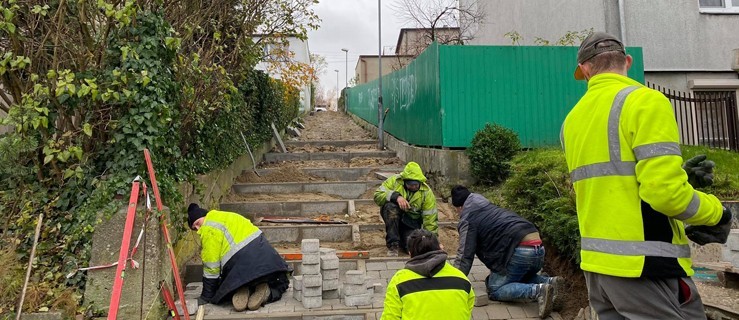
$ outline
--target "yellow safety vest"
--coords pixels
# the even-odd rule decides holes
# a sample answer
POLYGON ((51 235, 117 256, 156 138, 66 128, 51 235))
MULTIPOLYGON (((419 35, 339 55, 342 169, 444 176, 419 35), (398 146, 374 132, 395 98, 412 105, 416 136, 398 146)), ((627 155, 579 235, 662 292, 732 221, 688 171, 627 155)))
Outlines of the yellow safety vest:
POLYGON ((202 249, 201 254, 203 265, 203 276, 208 279, 216 279, 220 277, 221 269, 238 251, 245 247, 252 241, 258 237, 262 232, 247 219, 238 214, 230 212, 211 210, 206 216, 202 226, 198 231, 201 238, 202 249))
POLYGON ((681 167, 682 161, 677 126, 671 104, 665 96, 629 78, 616 74, 606 73, 593 76, 588 83, 588 90, 567 116, 562 127, 561 137, 572 182, 574 187, 581 240, 581 269, 591 272, 622 277, 672 277, 692 275, 689 243, 684 231, 684 223, 700 225, 716 225, 722 214, 722 205, 716 197, 694 190, 681 167))
POLYGON ((437 319, 441 320, 470 319, 475 300, 475 294, 470 282, 462 272, 446 262, 441 270, 431 278, 424 277, 408 269, 401 269, 394 275, 388 284, 381 320, 401 319, 406 320, 432 320, 437 319))

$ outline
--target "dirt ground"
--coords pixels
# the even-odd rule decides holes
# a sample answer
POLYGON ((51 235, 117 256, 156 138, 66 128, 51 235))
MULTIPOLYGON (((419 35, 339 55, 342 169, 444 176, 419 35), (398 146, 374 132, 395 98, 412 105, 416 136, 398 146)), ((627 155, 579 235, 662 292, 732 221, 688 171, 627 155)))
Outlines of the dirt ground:
POLYGON ((565 289, 563 294, 559 294, 563 297, 563 309, 559 312, 563 319, 574 319, 581 308, 588 307, 587 289, 582 271, 573 263, 568 260, 561 259, 557 253, 551 247, 545 245, 546 253, 544 271, 551 276, 562 276, 565 280, 565 289))
MULTIPOLYGON (((380 230, 366 231, 360 233, 361 245, 355 248, 352 243, 348 242, 334 243, 322 242, 320 247, 333 248, 339 250, 365 250, 369 251, 371 257, 387 257, 387 248, 385 242, 385 232, 380 230)), ((443 227, 439 229, 439 238, 444 248, 450 255, 454 255, 459 244, 458 239, 458 234, 456 229, 452 227, 443 227)), ((300 252, 300 244, 276 244, 275 247, 280 253, 296 252, 300 252)), ((400 256, 408 256, 405 254, 401 253, 400 256)))
POLYGON ((305 124, 307 130, 303 130, 298 140, 302 141, 325 140, 371 140, 372 136, 368 132, 352 121, 348 115, 338 112, 327 111, 325 112, 316 112, 312 115, 308 115, 304 116, 305 124))
POLYGON ((296 161, 272 163, 261 163, 258 168, 279 168, 287 165, 299 168, 348 168, 371 167, 393 166, 398 167, 402 167, 403 163, 398 157, 388 158, 361 158, 354 158, 348 163, 343 161, 333 160, 316 160, 296 161))
POLYGON ((253 171, 245 170, 241 176, 237 177, 236 181, 240 183, 261 183, 284 182, 295 182, 318 181, 326 181, 326 179, 318 176, 308 174, 301 170, 301 167, 290 164, 284 164, 278 167, 267 174, 262 174, 259 176, 253 171))
MULTIPOLYGON (((375 151, 377 150, 377 146, 373 144, 365 144, 363 145, 355 145, 342 147, 330 146, 302 146, 298 147, 290 146, 287 147, 288 152, 293 153, 303 153, 326 152, 360 152, 375 151)), ((273 151, 277 151, 274 148, 273 151)))
POLYGON ((343 200, 342 198, 322 193, 308 193, 286 194, 266 194, 262 193, 248 194, 236 194, 232 193, 223 198, 223 203, 246 202, 276 202, 299 201, 320 201, 343 200))
POLYGON ((722 287, 719 283, 713 282, 704 282, 696 281, 696 285, 702 300, 706 303, 709 303, 716 306, 728 308, 734 311, 739 311, 739 290, 722 287))

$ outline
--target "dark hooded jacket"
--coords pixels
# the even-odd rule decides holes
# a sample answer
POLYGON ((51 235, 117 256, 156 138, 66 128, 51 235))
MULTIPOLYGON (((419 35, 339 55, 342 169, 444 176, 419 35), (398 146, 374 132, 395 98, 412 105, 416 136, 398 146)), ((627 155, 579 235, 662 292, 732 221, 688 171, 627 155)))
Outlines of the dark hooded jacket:
POLYGON ((454 265, 466 275, 469 274, 475 254, 487 268, 496 273, 503 271, 507 265, 515 249, 526 235, 538 231, 532 223, 513 212, 494 205, 481 195, 476 193, 471 193, 464 203, 458 226, 459 236, 459 247, 454 265))
POLYGON ((385 299, 382 319, 425 320, 441 319, 445 320, 470 319, 475 300, 475 294, 467 277, 447 262, 447 254, 443 251, 439 250, 425 253, 414 257, 406 263, 406 268, 399 270, 389 282, 385 299))

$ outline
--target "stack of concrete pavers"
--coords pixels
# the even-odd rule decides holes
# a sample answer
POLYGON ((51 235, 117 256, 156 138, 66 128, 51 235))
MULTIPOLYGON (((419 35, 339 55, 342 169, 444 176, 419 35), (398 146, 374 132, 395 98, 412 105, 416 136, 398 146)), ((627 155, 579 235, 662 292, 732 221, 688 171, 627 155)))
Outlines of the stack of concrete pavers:
POLYGON ((322 280, 322 295, 323 299, 340 299, 339 288, 339 260, 335 249, 325 248, 320 248, 320 256, 322 280))
POLYGON ((321 261, 320 244, 318 239, 303 239, 301 247, 302 255, 302 263, 301 267, 302 273, 302 283, 301 288, 302 302, 304 307, 309 309, 322 307, 323 279, 321 273, 321 261))
POLYGON ((734 268, 739 268, 739 229, 732 229, 730 233, 726 243, 722 249, 723 261, 730 262, 734 268))
POLYGON ((368 305, 372 304, 373 290, 369 289, 366 284, 366 275, 364 270, 350 270, 346 272, 343 289, 344 301, 345 305, 351 307, 368 305))
MULTIPOLYGON (((200 295, 202 291, 203 286, 202 282, 195 282, 187 285, 185 290, 184 295, 186 301, 188 312, 191 315, 196 313, 198 307, 198 303, 197 299, 200 295)), ((175 306, 179 315, 184 315, 181 300, 175 300, 175 306)))

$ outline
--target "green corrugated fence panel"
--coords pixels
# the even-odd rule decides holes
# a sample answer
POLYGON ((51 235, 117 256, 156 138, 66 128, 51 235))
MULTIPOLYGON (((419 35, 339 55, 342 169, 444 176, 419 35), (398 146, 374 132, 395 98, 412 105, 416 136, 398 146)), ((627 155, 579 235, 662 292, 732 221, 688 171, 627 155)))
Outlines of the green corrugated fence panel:
MULTIPOLYGON (((475 133, 487 123, 497 123, 517 132, 524 147, 559 146, 559 134, 561 125, 566 115, 584 93, 586 89, 586 81, 576 81, 573 76, 578 47, 532 46, 440 46, 439 53, 440 58, 441 94, 443 121, 443 147, 468 147, 475 133)), ((627 48, 627 52, 636 59, 628 75, 643 83, 644 79, 641 48, 627 48)))
MULTIPOLYGON (((430 146, 442 146, 441 116, 439 97, 438 45, 433 44, 406 67, 383 77, 383 107, 389 110, 384 121, 384 130, 399 139, 413 145, 430 146)), ((353 87, 347 91, 347 107, 350 112, 377 126, 378 114, 377 108, 378 90, 378 79, 365 84, 353 87)))
MULTIPOLYGON (((433 44, 407 67, 383 77, 383 91, 384 107, 390 110, 385 120, 385 131, 412 145, 467 148, 476 131, 488 123, 498 123, 517 132, 524 147, 534 147, 558 145, 560 127, 566 115, 586 90, 586 82, 574 80, 573 76, 577 47, 531 46, 443 46, 433 44)), ((348 111, 377 126, 377 80, 347 90, 347 101, 348 111)), ((633 78, 644 83, 642 48, 626 48, 635 59, 629 74, 633 78)))

